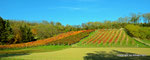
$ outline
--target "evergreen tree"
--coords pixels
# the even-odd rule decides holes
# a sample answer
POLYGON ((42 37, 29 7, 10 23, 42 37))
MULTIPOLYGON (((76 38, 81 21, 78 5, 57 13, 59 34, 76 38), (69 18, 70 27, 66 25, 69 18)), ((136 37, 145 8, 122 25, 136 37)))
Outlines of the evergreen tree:
POLYGON ((8 19, 7 21, 3 20, 0 16, 0 44, 10 44, 13 40, 14 36, 13 34, 12 27, 11 29, 8 19))
POLYGON ((22 42, 29 42, 34 40, 34 38, 30 28, 25 25, 26 26, 22 26, 20 27, 21 33, 22 37, 21 35, 22 39, 22 42))

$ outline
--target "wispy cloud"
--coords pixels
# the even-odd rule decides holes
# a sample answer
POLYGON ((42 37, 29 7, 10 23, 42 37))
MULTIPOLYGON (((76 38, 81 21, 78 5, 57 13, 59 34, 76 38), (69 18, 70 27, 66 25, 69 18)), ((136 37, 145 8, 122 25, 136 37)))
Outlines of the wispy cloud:
POLYGON ((81 10, 83 8, 75 7, 60 7, 58 8, 64 9, 75 10, 81 10))
POLYGON ((75 7, 52 7, 47 9, 59 9, 72 10, 83 10, 85 8, 75 7))
POLYGON ((62 1, 73 1, 84 2, 94 2, 99 0, 59 0, 62 1))
POLYGON ((78 0, 76 1, 87 2, 94 2, 98 0, 78 0))

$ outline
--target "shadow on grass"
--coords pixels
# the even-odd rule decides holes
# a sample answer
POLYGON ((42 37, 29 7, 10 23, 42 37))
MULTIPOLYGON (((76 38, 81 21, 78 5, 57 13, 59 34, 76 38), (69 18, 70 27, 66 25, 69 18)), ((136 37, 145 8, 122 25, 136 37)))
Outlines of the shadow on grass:
POLYGON ((84 60, 150 60, 150 56, 142 55, 137 54, 133 53, 123 52, 115 50, 111 51, 113 52, 106 53, 105 51, 99 51, 101 52, 96 51, 96 53, 87 53, 87 56, 84 56, 84 60))
POLYGON ((30 54, 30 51, 21 51, 17 52, 12 52, 4 53, 0 54, 0 58, 7 57, 15 56, 28 55, 30 54))

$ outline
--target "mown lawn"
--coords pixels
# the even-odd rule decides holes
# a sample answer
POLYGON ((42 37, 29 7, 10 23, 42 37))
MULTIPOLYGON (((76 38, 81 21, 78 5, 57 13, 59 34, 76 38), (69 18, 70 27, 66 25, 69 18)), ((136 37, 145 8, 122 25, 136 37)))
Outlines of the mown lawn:
MULTIPOLYGON (((16 56, 22 55, 26 55, 34 53, 46 52, 50 52, 64 49, 71 47, 69 46, 65 45, 67 46, 59 45, 55 45, 57 46, 52 45, 48 45, 46 46, 40 46, 36 47, 24 48, 20 48, 8 49, 0 50, 0 58, 7 57, 16 56)), ((12 59, 15 60, 17 59, 12 59)), ((10 60, 9 58, 8 60, 10 60)), ((0 59, 0 60, 1 60, 2 59, 0 59)), ((20 60, 20 59, 19 58, 19 60, 20 60)))
POLYGON ((94 60, 98 59, 96 60, 101 59, 113 59, 120 60, 118 59, 126 60, 124 59, 132 60, 136 59, 140 60, 145 59, 149 59, 150 57, 149 58, 150 52, 149 53, 150 49, 150 48, 68 48, 66 49, 61 50, 50 52, 46 52, 34 53, 23 55, 19 55, 7 57, 3 57, 0 59, 5 60, 15 59, 30 60, 94 60), (130 55, 138 55, 140 56, 122 57, 118 56, 122 54, 123 55, 127 54, 130 55))

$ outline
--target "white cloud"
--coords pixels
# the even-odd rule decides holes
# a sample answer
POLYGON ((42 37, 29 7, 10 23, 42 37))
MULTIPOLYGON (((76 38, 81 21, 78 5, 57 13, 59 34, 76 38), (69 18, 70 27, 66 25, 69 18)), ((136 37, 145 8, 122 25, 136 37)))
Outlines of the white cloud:
POLYGON ((62 1, 72 1, 77 2, 75 1, 80 2, 94 2, 99 0, 59 0, 62 1))
POLYGON ((72 10, 86 10, 87 8, 75 7, 69 7, 65 6, 67 7, 64 6, 60 7, 55 7, 47 8, 51 10, 59 9, 72 10))
POLYGON ((59 8, 72 10, 81 10, 83 8, 73 7, 59 7, 59 8))
POLYGON ((93 2, 98 0, 78 0, 76 1, 87 2, 93 2))

